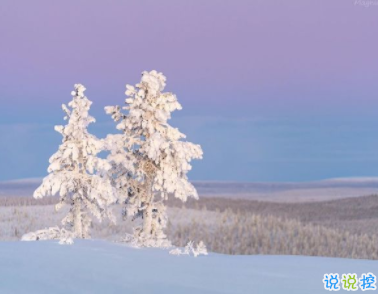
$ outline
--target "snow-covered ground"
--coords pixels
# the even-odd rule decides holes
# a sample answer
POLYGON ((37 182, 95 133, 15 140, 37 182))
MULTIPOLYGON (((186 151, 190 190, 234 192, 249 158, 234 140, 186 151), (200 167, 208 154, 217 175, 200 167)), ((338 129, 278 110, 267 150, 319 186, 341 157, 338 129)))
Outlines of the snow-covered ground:
POLYGON ((324 290, 322 281, 324 273, 356 273, 360 275, 367 272, 378 273, 378 261, 373 261, 294 256, 233 256, 214 254, 199 257, 177 256, 169 255, 167 251, 158 249, 136 249, 120 244, 94 240, 76 240, 74 245, 60 245, 55 241, 33 242, 0 242, 0 293, 5 294, 61 293, 90 294, 130 293, 134 294, 141 293, 177 294, 184 293, 218 293, 243 294, 254 293, 270 294, 282 293, 295 294, 328 293, 324 290))

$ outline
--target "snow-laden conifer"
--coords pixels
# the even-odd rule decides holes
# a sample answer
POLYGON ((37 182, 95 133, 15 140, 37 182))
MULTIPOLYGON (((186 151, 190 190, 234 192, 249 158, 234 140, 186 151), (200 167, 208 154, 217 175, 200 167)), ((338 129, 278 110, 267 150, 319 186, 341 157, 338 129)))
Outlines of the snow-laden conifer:
MULTIPOLYGON (((51 156, 48 169, 49 175, 43 179, 43 183, 38 187, 34 193, 34 198, 41 198, 47 196, 59 195, 60 199, 55 209, 59 210, 63 205, 69 205, 70 209, 68 214, 62 221, 64 228, 71 232, 74 238, 90 238, 89 231, 91 220, 89 213, 93 215, 100 221, 106 217, 115 220, 107 206, 116 201, 114 194, 115 190, 112 185, 110 180, 107 176, 111 165, 105 160, 98 157, 98 153, 105 149, 104 142, 88 132, 87 128, 89 124, 96 121, 88 112, 92 103, 84 94, 85 88, 82 84, 76 84, 71 94, 73 97, 72 101, 67 106, 63 104, 62 107, 66 115, 64 120, 68 120, 68 124, 64 126, 56 126, 55 130, 60 133, 63 137, 62 143, 56 153, 51 156)), ((48 233, 44 235, 50 236, 52 234, 48 233)), ((43 234, 39 231, 39 235, 43 234)))
POLYGON ((122 141, 117 143, 114 136, 112 145, 122 146, 122 150, 117 155, 124 159, 127 165, 122 165, 120 158, 113 162, 113 166, 118 167, 117 172, 114 178, 117 188, 123 190, 118 194, 122 195, 125 204, 125 213, 130 216, 143 219, 143 225, 135 229, 132 241, 139 245, 163 247, 170 244, 163 231, 167 221, 164 202, 169 196, 173 196, 185 202, 189 197, 198 198, 196 190, 188 180, 187 173, 191 169, 190 160, 202 158, 202 151, 200 146, 183 140, 186 136, 168 124, 172 112, 182 108, 174 94, 169 92, 163 92, 166 85, 166 79, 164 75, 155 71, 148 72, 144 71, 142 75, 141 81, 134 86, 126 85, 126 106, 122 108, 129 111, 124 115, 119 106, 105 108, 106 112, 111 115, 114 120, 118 122, 117 129, 122 131, 122 136, 116 137, 122 141))

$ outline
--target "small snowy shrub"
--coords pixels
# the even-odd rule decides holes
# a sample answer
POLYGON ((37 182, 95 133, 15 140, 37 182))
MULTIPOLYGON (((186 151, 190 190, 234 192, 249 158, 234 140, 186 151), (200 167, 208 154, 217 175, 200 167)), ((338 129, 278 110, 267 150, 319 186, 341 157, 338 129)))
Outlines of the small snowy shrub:
POLYGON ((60 240, 59 244, 72 244, 73 242, 72 238, 75 236, 70 232, 64 229, 60 229, 60 228, 56 226, 57 227, 51 227, 46 229, 40 230, 23 235, 21 241, 32 241, 47 240, 51 240, 58 239, 60 240))
POLYGON ((194 243, 191 241, 190 240, 183 250, 179 248, 172 249, 169 253, 173 255, 188 255, 193 254, 194 257, 196 257, 200 255, 208 255, 207 249, 203 241, 201 241, 196 245, 198 246, 194 246, 194 243))
POLYGON ((48 169, 49 175, 43 179, 43 183, 34 193, 34 198, 42 198, 46 196, 59 195, 60 198, 55 210, 59 210, 62 206, 69 205, 70 209, 68 215, 61 221, 65 229, 51 228, 44 231, 38 231, 22 238, 56 239, 60 233, 63 240, 67 239, 65 235, 66 229, 71 232, 73 238, 90 238, 89 231, 91 220, 88 211, 100 221, 104 218, 115 219, 108 208, 109 204, 115 202, 115 191, 107 174, 111 166, 106 160, 98 158, 97 154, 104 149, 104 142, 89 133, 87 129, 88 125, 96 120, 88 114, 92 102, 84 96, 85 86, 76 83, 75 90, 71 93, 74 99, 67 105, 61 105, 66 115, 65 119, 69 123, 65 126, 56 126, 55 130, 63 136, 62 143, 56 153, 49 160, 50 164, 48 169))
POLYGON ((114 150, 111 146, 118 146, 118 151, 112 151, 109 160, 113 166, 113 178, 120 195, 120 202, 125 204, 124 214, 134 219, 143 218, 143 226, 135 228, 132 238, 128 237, 127 241, 133 240, 142 246, 165 247, 171 246, 163 231, 167 223, 166 209, 164 203, 169 196, 173 196, 185 202, 190 197, 199 198, 193 185, 189 182, 186 173, 191 170, 190 160, 202 158, 202 151, 200 146, 183 140, 186 136, 168 124, 172 112, 182 108, 173 92, 163 92, 166 84, 166 79, 164 75, 155 71, 148 72, 144 71, 142 75, 141 81, 134 86, 126 85, 126 106, 122 108, 129 111, 124 115, 119 106, 104 108, 118 124, 117 129, 122 131, 122 135, 108 137, 109 149, 114 150))

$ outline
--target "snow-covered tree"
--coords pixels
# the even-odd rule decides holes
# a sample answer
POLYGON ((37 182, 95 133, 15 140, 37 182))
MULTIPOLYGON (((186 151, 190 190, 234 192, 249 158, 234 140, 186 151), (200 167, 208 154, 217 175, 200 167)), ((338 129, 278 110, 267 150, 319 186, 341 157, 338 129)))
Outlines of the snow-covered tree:
POLYGON ((62 144, 60 145, 59 149, 49 160, 50 164, 48 168, 49 175, 43 179, 43 183, 37 189, 34 193, 34 198, 40 198, 59 194, 60 198, 59 202, 56 206, 57 211, 63 206, 68 204, 70 207, 69 213, 62 221, 63 226, 72 233, 73 238, 89 238, 89 228, 91 221, 88 211, 100 221, 104 218, 109 218, 114 221, 112 214, 108 207, 112 203, 116 201, 114 189, 111 182, 107 175, 111 165, 105 160, 98 157, 97 154, 103 150, 105 146, 103 141, 90 134, 87 129, 89 124, 96 121, 88 112, 92 103, 84 94, 85 88, 82 84, 76 84, 71 94, 73 97, 72 101, 67 106, 63 104, 62 107, 66 115, 64 120, 68 120, 68 124, 64 126, 56 126, 55 130, 63 136, 62 144))
MULTIPOLYGON (((142 75, 141 81, 134 86, 126 85, 126 106, 122 108, 129 111, 125 115, 119 106, 109 106, 105 108, 106 112, 111 115, 114 120, 118 122, 117 129, 122 130, 122 135, 117 137, 121 142, 112 137, 112 146, 121 146, 122 150, 118 152, 118 160, 110 160, 117 171, 114 177, 116 185, 122 196, 122 200, 125 204, 125 213, 134 218, 143 218, 143 225, 134 230, 133 241, 144 246, 164 247, 170 244, 163 231, 167 221, 164 202, 171 195, 185 202, 189 197, 198 198, 196 190, 188 180, 187 173, 191 168, 190 160, 202 158, 202 151, 200 146, 183 140, 186 136, 168 124, 172 112, 182 108, 174 94, 169 92, 163 92, 166 85, 166 79, 164 75, 155 71, 148 72, 144 71, 142 75), (131 160, 126 160, 127 166, 121 163, 121 159, 126 157, 131 160)), ((111 152, 113 157, 116 152, 111 152)))

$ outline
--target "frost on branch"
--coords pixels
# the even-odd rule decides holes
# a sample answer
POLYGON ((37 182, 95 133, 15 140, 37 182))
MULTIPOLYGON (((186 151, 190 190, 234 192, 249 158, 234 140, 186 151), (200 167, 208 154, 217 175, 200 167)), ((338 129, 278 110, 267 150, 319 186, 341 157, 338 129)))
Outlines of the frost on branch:
MULTIPOLYGON (((108 207, 112 203, 116 201, 114 189, 108 175, 111 166, 106 160, 96 157, 98 153, 105 149, 105 143, 89 133, 87 129, 89 124, 95 122, 95 119, 88 114, 92 102, 84 96, 85 87, 80 84, 75 84, 75 90, 71 93, 74 99, 67 105, 62 106, 68 124, 64 126, 56 126, 55 130, 60 133, 63 137, 62 143, 56 153, 51 156, 48 169, 49 175, 43 179, 43 183, 38 187, 34 193, 34 198, 41 198, 47 196, 59 195, 60 199, 55 210, 59 210, 62 206, 69 205, 70 209, 69 213, 62 221, 64 228, 72 232, 74 238, 89 238, 89 229, 91 222, 90 213, 100 221, 105 218, 109 218, 114 222, 114 217, 108 207)), ((52 231, 48 231, 45 235, 53 237, 52 231)))
POLYGON ((106 112, 118 123, 117 129, 123 132, 121 136, 108 138, 112 146, 122 146, 121 150, 111 152, 109 160, 113 166, 113 178, 120 198, 120 202, 125 204, 124 214, 135 219, 139 218, 143 219, 143 225, 134 230, 134 240, 144 246, 159 246, 168 242, 163 230, 166 225, 167 217, 165 211, 164 201, 173 196, 185 202, 190 197, 197 199, 198 195, 193 185, 188 181, 187 174, 191 169, 190 163, 192 159, 202 159, 202 148, 198 145, 183 140, 186 136, 168 124, 172 112, 182 108, 174 94, 169 92, 163 92, 166 84, 166 79, 164 75, 155 71, 142 73, 141 81, 134 86, 126 85, 126 106, 122 108, 118 106, 105 108, 106 112), (122 110, 127 110, 127 114, 123 114, 122 110))
POLYGON ((208 255, 207 249, 204 243, 201 241, 196 245, 198 246, 194 246, 194 244, 191 240, 185 247, 183 250, 179 248, 176 248, 170 251, 169 253, 173 255, 188 255, 192 254, 195 258, 196 257, 200 255, 208 255))

